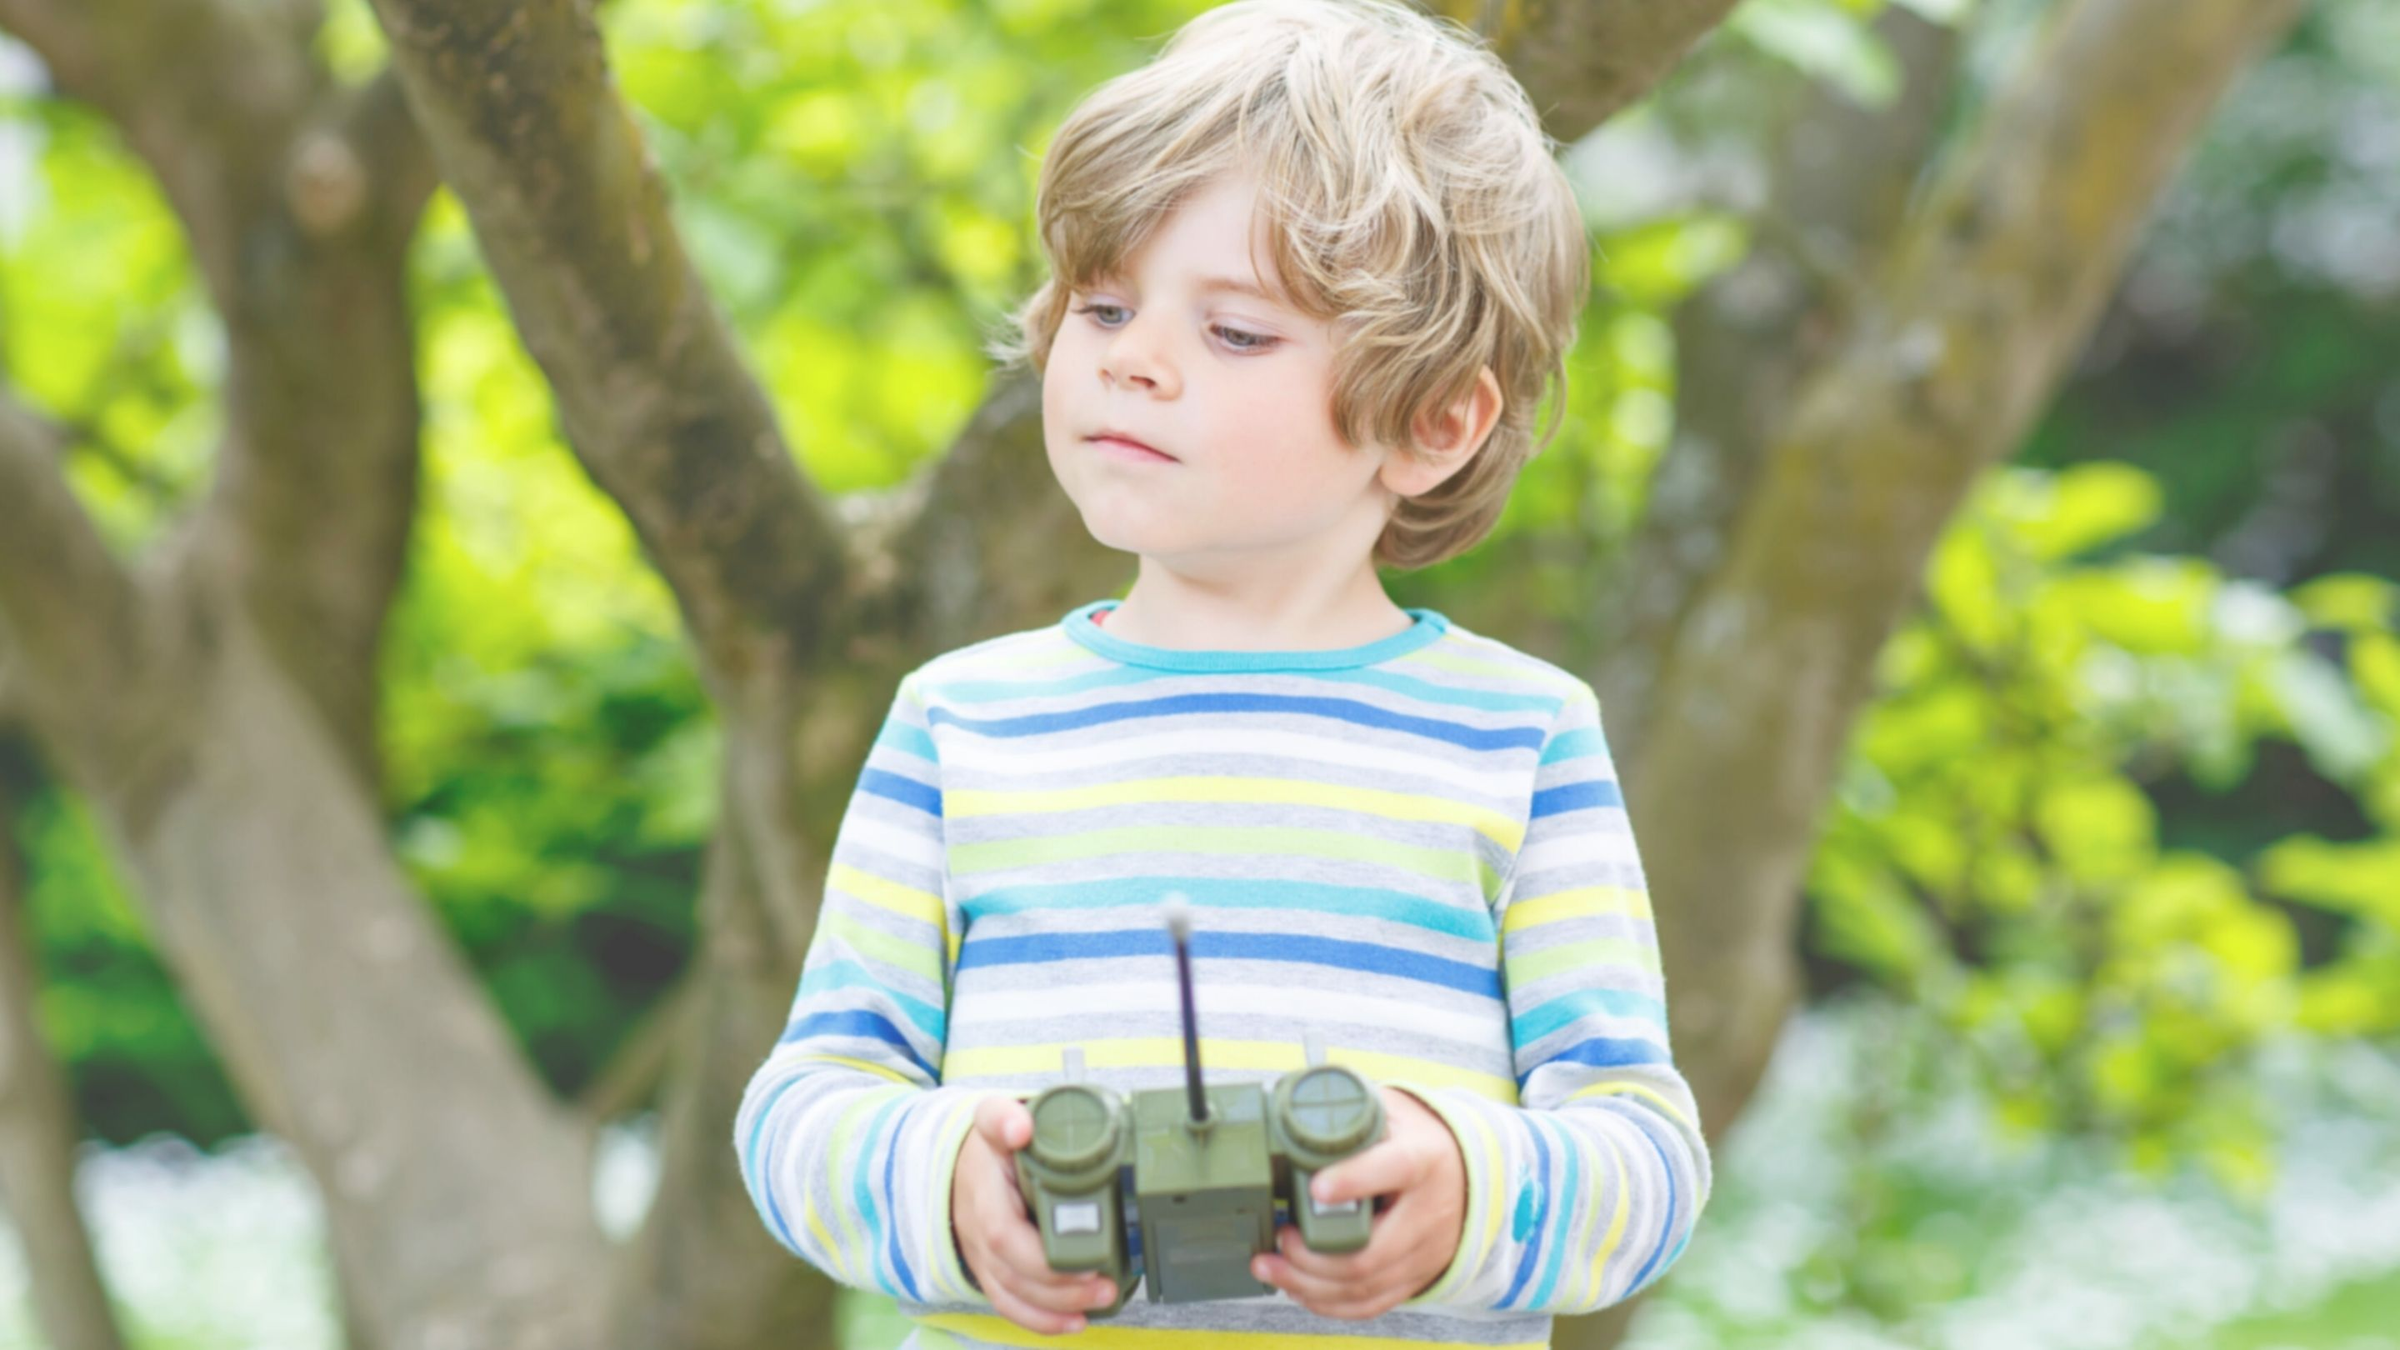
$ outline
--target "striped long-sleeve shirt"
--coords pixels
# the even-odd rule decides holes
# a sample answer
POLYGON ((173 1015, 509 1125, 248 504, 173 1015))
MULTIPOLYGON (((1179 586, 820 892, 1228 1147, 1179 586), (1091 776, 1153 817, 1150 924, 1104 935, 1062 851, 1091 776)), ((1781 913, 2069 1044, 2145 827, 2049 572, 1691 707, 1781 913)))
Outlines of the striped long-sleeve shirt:
POLYGON ((952 1172, 976 1102, 994 1091, 1023 1098, 1060 1079, 1063 1051, 1081 1049, 1088 1079, 1130 1092, 1182 1081, 1177 985, 1159 902, 1170 891, 1190 899, 1201 1060, 1213 1082, 1266 1081, 1304 1065, 1303 1035, 1315 1031, 1333 1061, 1424 1099, 1456 1135, 1465 1169, 1468 1211, 1453 1264, 1424 1292, 1369 1324, 1321 1318, 1283 1296, 1167 1305, 1136 1298, 1074 1339, 1094 1349, 1254 1343, 1366 1350, 1382 1345, 1544 1346, 1554 1315, 1599 1309, 1654 1281, 1679 1257, 1710 1192, 1711 1168, 1691 1089, 1672 1061, 1659 948, 1643 871, 1590 685, 1565 670, 1420 608, 1405 632, 1352 649, 1272 652, 1181 650, 1131 642, 1107 632, 1103 600, 1044 625, 937 656, 904 678, 839 825, 817 925, 784 1034, 748 1084, 733 1130, 743 1177, 765 1225, 783 1245, 843 1283, 893 1295, 916 1323, 910 1347, 1049 1344, 998 1315, 964 1270, 949 1222, 952 1172))

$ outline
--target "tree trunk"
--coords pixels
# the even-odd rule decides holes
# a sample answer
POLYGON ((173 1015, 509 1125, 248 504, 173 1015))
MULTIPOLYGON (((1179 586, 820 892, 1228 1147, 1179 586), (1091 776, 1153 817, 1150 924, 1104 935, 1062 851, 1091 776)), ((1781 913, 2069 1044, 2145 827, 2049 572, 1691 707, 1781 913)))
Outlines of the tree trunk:
POLYGON ((26 873, 16 839, 18 796, 9 779, 32 759, 19 738, 0 729, 0 1200, 18 1232, 32 1284, 35 1323, 57 1350, 122 1350, 124 1341, 110 1305, 74 1187, 78 1132, 65 1078, 44 1037, 37 1014, 38 976, 23 888, 26 873))

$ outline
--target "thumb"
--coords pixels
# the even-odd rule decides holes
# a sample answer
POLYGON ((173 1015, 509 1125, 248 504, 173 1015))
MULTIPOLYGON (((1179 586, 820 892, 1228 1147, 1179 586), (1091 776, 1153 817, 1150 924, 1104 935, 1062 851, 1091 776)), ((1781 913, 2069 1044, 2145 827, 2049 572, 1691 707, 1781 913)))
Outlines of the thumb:
POLYGON ((1387 1139, 1315 1175, 1311 1190, 1318 1203, 1339 1203, 1349 1200, 1393 1194, 1405 1190, 1416 1178, 1417 1167, 1412 1157, 1397 1140, 1387 1139))
POLYGON ((1030 1114, 1022 1102, 1008 1096, 991 1096, 978 1103, 973 1118, 973 1127, 992 1147, 1005 1153, 1012 1153, 1023 1148, 1031 1139, 1032 1125, 1030 1114))

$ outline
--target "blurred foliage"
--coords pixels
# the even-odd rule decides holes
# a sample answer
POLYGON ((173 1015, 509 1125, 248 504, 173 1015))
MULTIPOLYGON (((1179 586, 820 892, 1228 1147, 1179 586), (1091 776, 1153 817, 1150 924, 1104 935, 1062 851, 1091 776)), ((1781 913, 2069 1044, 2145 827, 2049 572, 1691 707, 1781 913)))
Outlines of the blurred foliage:
POLYGON ((2358 574, 2327 576, 2287 597, 2193 559, 2133 554, 2102 562, 2080 556, 2151 521, 2161 497, 2151 477, 2123 464, 2093 463, 2054 473, 2011 467, 1988 479, 1933 558, 1922 608, 1889 643, 1810 877, 1819 947, 1901 988, 1950 1027, 1985 1068, 2007 1117, 2022 1128, 2117 1133, 2147 1166, 2198 1155, 2235 1187, 2259 1185, 2257 1100, 2239 1088, 2239 1056, 2290 1028, 2340 1036, 2400 1030, 2400 857, 2399 703, 2376 670, 2392 658, 2400 585, 2358 574), (2235 860, 2164 844, 2144 781, 2179 772, 2222 792, 2246 781, 2267 741, 2285 742, 2376 814, 2374 836, 2339 844, 2302 833, 2235 860), (2325 959, 2304 965, 2294 907, 2306 904, 2341 917, 2325 959), (2345 639, 2330 658, 2312 642, 2330 630, 2345 639))
MULTIPOLYGON (((2393 21, 2369 0, 2323 0, 2224 112, 2158 215, 2119 299, 2019 464, 1992 476, 1939 548, 1920 605, 1885 654, 1810 877, 1812 952, 1849 974, 1904 991, 1977 1066, 2004 1116, 2022 1128, 2122 1138, 2148 1163, 2197 1157, 2239 1188, 2263 1185, 2261 1104, 2234 1085, 2245 1054, 2282 1031, 2387 1035, 2400 1021, 2400 645, 2393 594, 2400 551, 2400 381, 2368 354, 2400 348, 2371 225, 2400 217, 2393 21)), ((581 1088, 685 964, 701 848, 715 817, 716 730, 665 591, 618 513, 577 466, 451 196, 429 209, 411 264, 426 406, 424 509, 385 657, 386 800, 394 846, 555 1088, 581 1088)), ((1083 91, 1141 60, 1204 0, 613 0, 604 11, 613 65, 675 195, 677 221, 809 472, 833 492, 890 486, 942 452, 986 387, 982 341, 1040 273, 1029 230, 1039 150, 1083 91)), ((206 487, 224 345, 170 213, 110 127, 45 93, 0 43, 0 375, 78 432, 73 482, 127 550, 157 539, 206 487)), ((1586 174, 1596 276, 1553 444, 1526 469, 1491 546, 1433 570, 1388 578, 1394 595, 1579 665, 1593 659, 1587 602, 1631 529, 1674 428, 1674 306, 1760 243, 1758 224, 1696 186, 1632 204, 1638 185, 1586 174)), ((111 1141, 165 1128, 208 1142, 248 1127, 78 805, 54 792, 14 823, 34 859, 45 1023, 73 1072, 85 1120, 111 1141)), ((1870 26, 1876 0, 1752 0, 1665 90, 1603 131, 1668 139, 1675 164, 1765 145, 1794 79, 1820 80, 1862 103, 1888 99, 1897 65, 1870 26)), ((1960 106, 1970 106, 2043 6, 2030 0, 1910 0, 1920 14, 1981 24, 1960 106)), ((360 0, 333 0, 319 44, 329 65, 354 84, 380 68, 382 41, 360 0)))

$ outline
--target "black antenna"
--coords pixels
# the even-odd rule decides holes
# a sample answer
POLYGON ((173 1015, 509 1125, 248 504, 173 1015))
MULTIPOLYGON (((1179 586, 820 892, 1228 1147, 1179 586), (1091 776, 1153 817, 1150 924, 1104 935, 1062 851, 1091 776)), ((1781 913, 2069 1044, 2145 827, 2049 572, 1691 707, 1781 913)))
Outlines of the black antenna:
POLYGON ((1171 892, 1164 899, 1165 919, 1176 957, 1179 984, 1187 1086, 1192 1123, 1205 1124, 1209 1120, 1198 1047, 1194 988, 1190 964, 1189 941, 1191 929, 1190 915, 1182 892, 1171 892))

